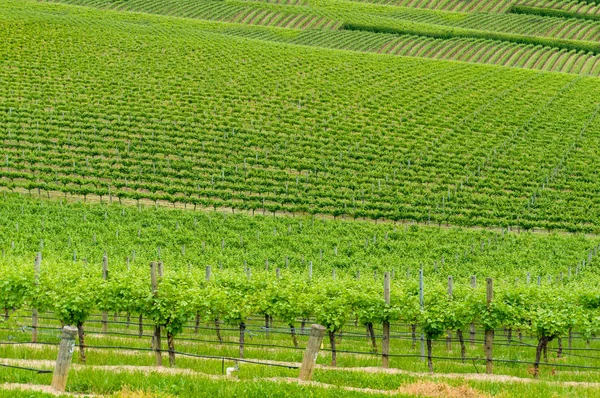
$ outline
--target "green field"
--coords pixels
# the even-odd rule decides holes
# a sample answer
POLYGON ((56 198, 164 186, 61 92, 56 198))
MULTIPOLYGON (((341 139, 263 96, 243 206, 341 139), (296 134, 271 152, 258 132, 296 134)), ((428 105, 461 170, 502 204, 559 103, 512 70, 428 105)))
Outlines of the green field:
POLYGON ((241 0, 6 0, 0 3, 0 378, 0 397, 45 396, 52 376, 22 368, 53 370, 62 325, 76 325, 79 334, 67 392, 117 397, 234 396, 373 396, 480 397, 599 396, 600 265, 600 5, 597 1, 511 0, 406 0, 384 1, 308 0, 261 1, 241 0), (312 385, 298 382, 298 371, 312 322, 327 327, 312 385), (240 365, 231 377, 224 369, 240 365))
POLYGON ((502 225, 591 232, 598 231, 597 183, 598 79, 420 59, 351 53, 237 38, 237 27, 208 22, 102 11, 41 3, 5 2, 2 15, 5 41, 1 99, 3 158, 0 183, 10 188, 168 201, 211 207, 312 213, 483 226, 502 225), (286 78, 297 75, 299 84, 286 78))
MULTIPOLYGON (((153 2, 143 0, 133 1, 109 0, 98 1, 80 0, 63 0, 67 3, 124 11, 124 10, 234 23, 244 25, 243 34, 256 38, 319 46, 381 53, 504 65, 531 69, 557 71, 597 76, 600 71, 598 38, 600 24, 591 10, 584 14, 582 9, 570 9, 562 4, 514 2, 506 12, 498 14, 487 8, 448 10, 444 8, 432 10, 420 7, 432 6, 434 2, 404 4, 400 7, 369 4, 342 0, 319 0, 298 4, 292 3, 276 4, 252 1, 184 1, 164 0, 153 2), (247 25, 285 28, 286 37, 265 36, 247 25), (419 6, 415 10, 404 6, 419 6), (293 39, 298 33, 302 38, 293 39), (421 51, 411 51, 416 47, 421 51)), ((476 5, 483 2, 452 2, 453 5, 476 5)), ((503 2, 488 2, 487 6, 495 6, 503 2)))

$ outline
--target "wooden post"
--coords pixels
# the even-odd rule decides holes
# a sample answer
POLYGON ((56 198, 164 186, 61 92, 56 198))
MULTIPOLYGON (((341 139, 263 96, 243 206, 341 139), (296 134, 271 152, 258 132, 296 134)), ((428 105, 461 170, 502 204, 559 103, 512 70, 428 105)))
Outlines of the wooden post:
MULTIPOLYGON (((493 374, 492 350, 494 331, 493 329, 485 329, 485 342, 484 349, 486 357, 486 374, 493 374)), ((488 308, 493 299, 493 282, 492 278, 486 278, 486 301, 488 308)))
MULTIPOLYGON (((453 298, 453 277, 449 275, 448 280, 448 296, 450 300, 453 298)), ((447 331, 447 336, 446 340, 447 350, 451 352, 452 350, 452 335, 450 330, 447 331)))
POLYGON ((313 280, 312 279, 313 267, 312 261, 310 261, 309 264, 309 281, 313 280))
MULTIPOLYGON (((389 368, 389 359, 390 337, 390 325, 389 321, 384 321, 383 324, 382 347, 382 368, 389 368)), ((387 306, 390 304, 390 273, 385 271, 384 276, 384 300, 387 306)))
POLYGON ((300 370, 299 379, 305 381, 310 381, 316 364, 317 357, 326 329, 323 325, 313 324, 311 327, 310 337, 303 357, 303 361, 300 370))
POLYGON ((63 392, 65 391, 69 369, 72 361, 75 343, 75 337, 77 333, 77 327, 65 326, 63 329, 62 338, 60 343, 59 350, 52 381, 52 386, 56 391, 63 392))
MULTIPOLYGON (((470 328, 470 335, 471 347, 473 347, 475 343, 475 339, 476 335, 475 330, 475 324, 473 323, 471 323, 470 328)), ((474 290, 476 287, 476 276, 474 275, 472 276, 471 277, 471 286, 474 290)))
MULTIPOLYGON (((424 307, 424 283, 423 279, 424 277, 423 272, 423 268, 421 268, 419 272, 419 292, 420 306, 422 310, 424 307)), ((424 361, 425 359, 425 339, 424 332, 421 332, 421 339, 420 337, 421 342, 420 346, 421 350, 421 360, 424 361)))
MULTIPOLYGON (((153 347, 155 352, 156 366, 162 366, 161 340, 161 333, 160 326, 156 325, 154 327, 153 343, 153 347)), ((158 283, 157 274, 157 262, 150 262, 151 274, 151 284, 153 296, 157 294, 158 283)))
MULTIPOLYGON (((105 252, 103 257, 102 270, 102 276, 104 281, 106 281, 108 277, 108 260, 107 253, 105 252)), ((108 325, 108 318, 107 311, 103 311, 102 314, 102 329, 103 333, 107 333, 108 325)))
MULTIPOLYGON (((32 313, 32 342, 35 343, 37 342, 38 330, 38 320, 39 316, 37 308, 33 308, 32 313)), ((35 259, 34 266, 34 282, 37 287, 38 284, 41 265, 42 255, 39 251, 35 259)))
POLYGON ((211 275, 211 266, 206 266, 205 273, 205 279, 207 282, 210 281, 211 275))

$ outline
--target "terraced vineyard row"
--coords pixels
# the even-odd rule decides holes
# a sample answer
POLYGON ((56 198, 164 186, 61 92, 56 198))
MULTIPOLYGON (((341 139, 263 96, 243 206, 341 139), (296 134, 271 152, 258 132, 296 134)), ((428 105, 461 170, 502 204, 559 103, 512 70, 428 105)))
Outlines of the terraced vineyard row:
POLYGON ((139 0, 132 2, 73 0, 62 0, 66 2, 108 8, 143 11, 168 15, 174 15, 244 24, 275 26, 305 30, 308 32, 282 32, 274 37, 272 31, 239 30, 240 35, 256 38, 362 51, 375 51, 388 54, 455 60, 596 76, 600 74, 599 54, 588 51, 595 47, 586 42, 600 40, 600 22, 595 22, 519 15, 467 14, 446 13, 364 5, 355 5, 341 12, 339 2, 327 1, 306 7, 290 7, 249 2, 196 2, 184 3, 165 0, 155 3, 139 0), (397 34, 380 34, 369 32, 373 26, 384 31, 399 30, 397 34), (361 34, 348 33, 344 31, 348 26, 366 31, 361 34), (490 35, 486 32, 514 35, 509 37, 490 35), (528 38, 522 42, 518 34, 528 38), (552 42, 555 38, 561 39, 556 43, 552 42), (543 37, 538 40, 529 36, 543 37))
POLYGON ((374 218, 406 219, 467 225, 518 225, 596 232, 599 216, 597 176, 599 120, 596 115, 600 82, 596 79, 374 55, 345 53, 226 37, 197 29, 211 25, 189 20, 170 20, 166 26, 163 17, 117 14, 42 3, 34 4, 43 14, 10 13, 12 1, 3 4, 4 52, 12 61, 1 77, 0 100, 2 186, 61 192, 184 202, 196 205, 322 213, 374 218), (26 24, 33 21, 53 28, 35 30, 26 24), (289 81, 290 73, 300 77, 302 85, 289 81), (77 16, 76 22, 63 14, 67 10, 77 16), (134 52, 142 41, 145 53, 134 52))
MULTIPOLYGON (((558 339, 558 356, 562 365, 585 368, 596 367, 595 347, 583 347, 583 341, 600 336, 600 322, 597 293, 592 284, 577 284, 567 278, 539 286, 531 281, 519 285, 499 283, 495 287, 494 301, 486 303, 485 285, 470 286, 467 281, 455 283, 448 294, 447 282, 427 281, 427 290, 420 292, 416 278, 390 278, 390 298, 384 302, 380 280, 363 277, 358 278, 339 275, 318 278, 284 271, 277 277, 271 273, 256 273, 249 276, 239 273, 219 271, 213 274, 164 266, 164 273, 156 270, 157 262, 152 263, 154 286, 149 283, 148 267, 105 268, 106 279, 97 267, 43 264, 36 280, 33 272, 17 265, 0 265, 0 307, 4 309, 4 321, 24 325, 16 340, 24 343, 24 332, 29 332, 28 309, 35 308, 42 313, 43 332, 54 329, 58 323, 76 325, 79 332, 79 360, 86 364, 86 330, 101 322, 104 330, 92 332, 92 340, 112 338, 107 326, 109 314, 127 314, 120 325, 111 321, 111 331, 121 339, 118 346, 103 344, 103 348, 141 348, 144 326, 165 329, 171 366, 175 366, 175 336, 183 337, 176 343, 188 351, 191 343, 236 344, 240 350, 232 356, 247 359, 246 342, 250 348, 263 347, 295 350, 298 346, 296 327, 305 336, 305 322, 313 320, 326 327, 332 366, 337 366, 337 348, 346 356, 360 355, 358 360, 374 362, 379 360, 377 339, 382 335, 374 332, 382 323, 395 328, 392 361, 406 354, 416 362, 417 331, 423 333, 428 345, 429 369, 433 372, 432 341, 457 333, 456 354, 449 358, 447 344, 445 359, 466 360, 467 345, 483 344, 475 335, 474 324, 488 332, 496 330, 498 351, 493 359, 501 364, 507 360, 527 365, 536 360, 534 375, 538 375, 542 351, 549 342, 558 339), (139 334, 126 329, 135 322, 139 324, 139 334), (367 340, 356 327, 367 327, 367 340), (264 319, 264 329, 257 326, 259 316, 264 319), (206 324, 211 325, 212 336, 207 336, 206 324), (190 336, 192 330, 199 331, 203 336, 190 336), (274 343, 268 336, 272 333, 276 335, 274 343), (102 321, 96 314, 104 311, 102 321), (280 335, 288 335, 285 343, 280 335), (507 338, 499 333, 505 329, 507 338), (273 328, 274 319, 279 327, 273 328)), ((15 343, 15 336, 8 335, 3 326, 0 337, 15 343)), ((159 329, 152 349, 161 350, 159 329)), ((197 355, 205 355, 211 349, 202 344, 197 355)), ((258 354, 256 350, 251 350, 250 357, 258 354)), ((493 338, 486 340, 486 345, 492 344, 493 338)), ((90 357, 96 352, 92 344, 90 357)), ((438 346, 436 356, 444 349, 438 346)))
POLYGON ((519 0, 512 9, 512 12, 537 15, 542 15, 573 18, 600 20, 600 6, 598 3, 591 1, 540 0, 519 0))
POLYGON ((367 222, 323 220, 310 217, 295 218, 185 211, 143 206, 139 209, 115 204, 89 204, 39 200, 10 195, 0 198, 0 247, 3 263, 30 264, 39 251, 47 263, 100 265, 105 253, 112 267, 140 266, 159 259, 172 267, 198 270, 209 264, 215 269, 274 271, 277 267, 287 271, 307 273, 312 263, 313 275, 328 276, 336 268, 338 273, 355 276, 358 272, 369 277, 393 270, 398 277, 406 275, 416 276, 418 268, 423 268, 427 276, 439 280, 451 275, 467 280, 471 275, 491 276, 504 281, 525 280, 527 272, 533 278, 540 276, 546 281, 564 276, 581 277, 580 272, 594 273, 600 240, 584 236, 532 234, 509 231, 466 230, 404 224, 375 224, 367 222))
POLYGON ((359 0, 364 1, 393 5, 404 7, 419 8, 464 12, 497 13, 507 12, 516 0, 493 0, 471 1, 443 0, 359 0))
POLYGON ((402 36, 353 31, 327 31, 312 30, 293 36, 279 35, 269 31, 237 29, 228 31, 227 34, 257 39, 331 48, 404 56, 419 57, 506 66, 530 69, 596 76, 600 76, 600 56, 582 52, 553 49, 530 45, 523 45, 486 40, 470 39, 438 39, 408 35, 402 36))
POLYGON ((202 1, 187 1, 163 0, 152 2, 145 0, 124 1, 116 0, 60 0, 60 2, 76 5, 81 5, 118 10, 125 11, 135 11, 166 15, 212 20, 255 25, 274 26, 295 29, 332 29, 342 24, 314 11, 310 14, 298 7, 271 7, 266 3, 257 2, 255 4, 240 2, 202 1))
POLYGON ((510 13, 514 7, 518 7, 522 6, 533 7, 544 10, 563 10, 582 15, 598 15, 598 6, 594 1, 560 0, 492 0, 470 1, 444 0, 353 0, 355 1, 393 5, 402 7, 439 10, 460 12, 479 13, 510 13))
POLYGON ((371 25, 401 28, 410 28, 415 22, 426 32, 442 26, 478 31, 480 36, 485 36, 485 32, 498 32, 573 40, 596 41, 600 36, 600 22, 562 19, 528 15, 508 14, 454 13, 425 10, 376 6, 337 0, 322 0, 313 3, 308 7, 296 7, 281 5, 271 5, 259 2, 229 0, 224 2, 187 0, 183 2, 171 0, 158 0, 154 2, 143 0, 126 1, 120 0, 55 0, 64 3, 119 10, 138 11, 158 14, 250 24, 302 29, 329 28, 339 28, 345 23, 358 23, 371 25))
POLYGON ((540 36, 574 40, 595 41, 600 40, 600 22, 589 20, 556 18, 531 15, 509 14, 459 13, 453 13, 434 11, 397 8, 391 10, 387 7, 378 11, 390 18, 436 25, 495 32, 504 32, 535 36, 540 36))

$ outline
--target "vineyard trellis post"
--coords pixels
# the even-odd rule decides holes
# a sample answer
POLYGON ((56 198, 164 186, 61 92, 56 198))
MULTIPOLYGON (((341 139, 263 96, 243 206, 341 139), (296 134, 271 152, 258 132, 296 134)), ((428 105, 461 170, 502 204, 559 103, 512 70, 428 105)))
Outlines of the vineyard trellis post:
MULTIPOLYGON (((37 308, 33 308, 32 313, 32 342, 35 343, 37 342, 38 330, 38 317, 39 317, 37 308)), ((42 255, 39 251, 35 259, 34 266, 34 282, 36 287, 37 287, 39 280, 40 269, 41 267, 42 255)))
MULTIPOLYGON (((492 329, 486 328, 485 333, 485 340, 484 349, 486 357, 486 374, 493 374, 493 365, 492 352, 493 344, 494 330, 492 329)), ((486 278, 486 303, 488 311, 490 311, 491 302, 493 301, 493 282, 492 278, 486 278)))
POLYGON ((326 329, 323 325, 313 324, 311 328, 309 340, 305 351, 299 375, 299 379, 305 381, 310 381, 316 364, 317 357, 326 329))
POLYGON ((56 391, 63 392, 65 391, 69 369, 72 361, 75 343, 75 336, 77 333, 77 327, 65 326, 62 330, 62 338, 59 346, 59 350, 51 384, 56 391))
MULTIPOLYGON (((382 368, 389 368, 389 360, 390 338, 390 323, 388 319, 383 322, 382 350, 382 368)), ((389 306, 391 301, 390 296, 390 273, 385 271, 384 276, 384 299, 386 307, 389 306)))
MULTIPOLYGON (((470 325, 470 337, 471 347, 473 348, 475 344, 475 339, 476 335, 475 328, 475 324, 472 322, 470 325)), ((475 275, 471 275, 471 286, 474 290, 475 289, 477 285, 477 280, 475 275)))
MULTIPOLYGON (((102 277, 105 282, 108 278, 108 257, 106 251, 103 256, 102 263, 102 277)), ((102 329, 103 333, 107 333, 108 331, 108 315, 107 311, 102 311, 102 329)))
MULTIPOLYGON (((161 340, 161 330, 159 325, 154 325, 153 343, 152 345, 155 352, 156 366, 162 366, 161 340)), ((158 287, 157 270, 157 262, 150 262, 151 276, 151 282, 152 294, 156 297, 158 287)))
MULTIPOLYGON (((452 300, 453 296, 453 278, 452 276, 448 276, 448 296, 449 300, 452 300)), ((451 352, 452 350, 452 334, 450 330, 447 331, 447 335, 446 342, 447 350, 451 352)))
MULTIPOLYGON (((420 268, 419 273, 419 297, 420 307, 422 311, 424 308, 424 289, 423 272, 423 268, 420 268)), ((421 334, 420 338, 420 342, 421 360, 425 362, 425 338, 424 331, 422 331, 421 334)))

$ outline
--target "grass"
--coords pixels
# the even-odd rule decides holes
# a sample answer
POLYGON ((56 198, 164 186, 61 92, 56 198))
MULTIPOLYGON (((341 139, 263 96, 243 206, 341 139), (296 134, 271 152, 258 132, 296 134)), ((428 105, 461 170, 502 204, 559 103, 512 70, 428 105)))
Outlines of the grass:
MULTIPOLYGON (((145 336, 141 339, 137 338, 135 329, 111 324, 109 331, 135 334, 131 336, 102 335, 99 323, 86 324, 87 366, 117 366, 122 365, 153 366, 155 361, 153 352, 149 351, 151 328, 145 327, 145 336), (94 349, 93 346, 137 347, 143 351, 117 349, 94 349)), ((314 380, 330 384, 337 384, 336 378, 356 380, 349 385, 356 387, 384 389, 394 388, 399 379, 391 384, 385 384, 385 380, 395 380, 407 375, 399 374, 382 375, 350 371, 350 368, 381 367, 381 355, 338 353, 338 369, 329 368, 330 358, 328 343, 324 342, 324 350, 320 353, 317 363, 322 366, 314 380)), ((284 333, 283 325, 275 324, 275 329, 268 336, 260 328, 262 320, 254 318, 248 325, 245 353, 245 359, 278 361, 282 363, 300 363, 308 336, 299 335, 299 349, 293 349, 289 335, 284 333), (260 347, 255 344, 272 346, 260 347)), ((596 382, 597 370, 593 370, 557 367, 553 364, 577 364, 587 366, 600 366, 600 359, 594 351, 568 351, 565 338, 563 358, 556 358, 556 342, 551 343, 548 366, 542 364, 540 378, 546 382, 596 382)), ((237 332, 225 330, 229 328, 224 324, 222 332, 223 340, 233 344, 219 344, 214 331, 203 324, 197 335, 191 327, 176 339, 176 351, 194 354, 238 358, 237 332)), ((453 351, 446 350, 445 338, 434 342, 433 356, 450 357, 454 360, 434 359, 434 370, 443 379, 445 374, 462 374, 465 378, 484 371, 483 361, 461 363, 458 341, 453 341, 453 351)), ((419 341, 413 349, 411 340, 392 338, 390 354, 414 354, 415 357, 390 357, 391 368, 411 373, 427 373, 427 363, 419 359, 419 341)), ((0 344, 0 358, 11 358, 17 360, 55 360, 57 352, 56 346, 43 345, 37 346, 0 344)), ((498 331, 495 338, 494 359, 533 361, 534 348, 519 345, 517 332, 513 335, 514 343, 510 346, 505 344, 507 337, 498 331)), ((177 355, 177 367, 214 375, 222 375, 225 368, 233 365, 233 361, 229 360, 195 358, 177 355)), ((338 340, 338 350, 370 352, 370 343, 364 334, 364 328, 348 324, 344 329, 345 335, 338 340)), ((298 370, 242 363, 239 378, 268 377, 294 377, 298 370)), ((531 365, 497 362, 494 367, 495 374, 522 378, 527 382, 533 381, 530 371, 531 365)), ((0 341, 30 342, 30 332, 17 332, 23 328, 13 319, 13 331, 0 330, 0 341)), ((39 341, 56 343, 58 339, 58 330, 41 329, 39 341)), ((600 349, 600 341, 592 340, 589 346, 575 335, 573 342, 574 349, 600 349)), ((482 342, 478 341, 472 346, 467 340, 467 357, 483 357, 482 342)), ((392 337, 410 328, 392 325, 392 337)), ((45 327, 58 326, 55 322, 43 319, 45 327)), ((536 344, 529 336, 523 336, 524 343, 536 344)), ((74 352, 74 362, 79 364, 79 350, 74 352)), ((167 363, 167 353, 163 354, 163 362, 167 363)), ((376 327, 376 334, 380 334, 380 329, 376 327)), ((381 343, 378 337, 378 351, 381 343)), ((479 339, 482 331, 477 331, 479 339)))
MULTIPOLYGON (((204 374, 169 374, 162 371, 146 371, 103 369, 94 366, 111 364, 101 360, 94 364, 83 367, 75 366, 69 374, 68 392, 96 394, 113 394, 118 397, 122 397, 129 392, 142 391, 151 396, 215 396, 220 397, 244 395, 253 397, 266 396, 278 397, 297 396, 323 397, 354 396, 378 396, 383 394, 370 395, 362 391, 348 391, 345 387, 376 390, 382 392, 399 390, 405 392, 398 395, 402 397, 416 396, 411 391, 417 392, 426 387, 436 386, 435 391, 442 386, 454 387, 451 391, 455 393, 468 387, 475 390, 480 396, 523 397, 555 396, 592 397, 599 392, 598 388, 582 385, 562 385, 553 381, 521 382, 483 377, 479 380, 471 380, 459 377, 451 378, 440 376, 401 374, 379 374, 339 370, 317 369, 314 375, 314 381, 319 384, 311 386, 301 386, 291 383, 273 381, 279 379, 295 378, 298 372, 277 368, 269 368, 253 365, 241 364, 239 373, 232 379, 208 376, 216 373, 214 368, 198 360, 195 365, 181 361, 177 369, 193 369, 204 374)), ((40 375, 20 370, 0 368, 0 382, 49 385, 52 378, 48 375, 40 375)), ((141 365, 135 356, 128 356, 120 359, 123 364, 141 365)), ((45 396, 37 393, 24 393, 19 396, 45 396)))

